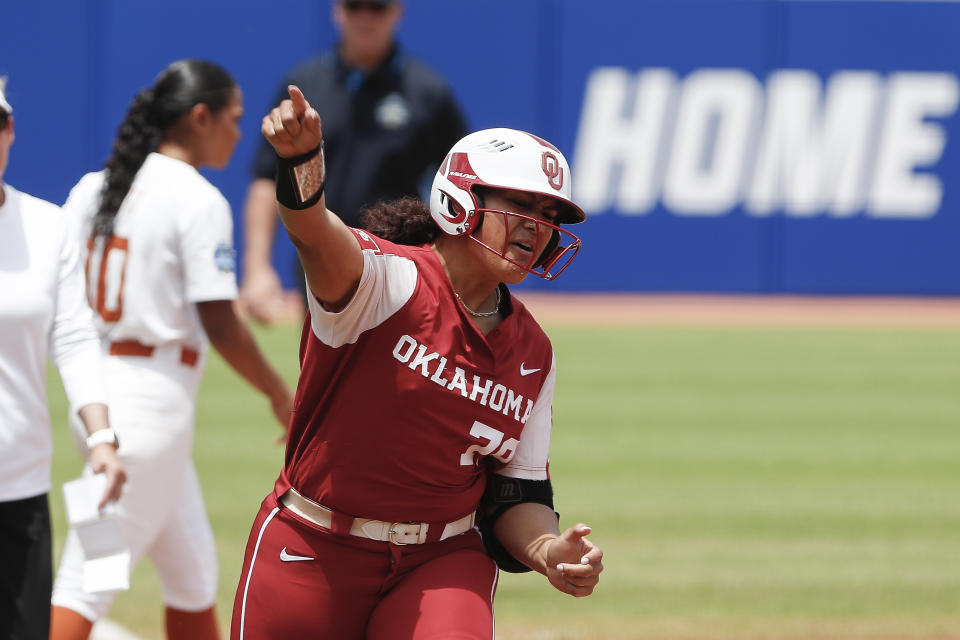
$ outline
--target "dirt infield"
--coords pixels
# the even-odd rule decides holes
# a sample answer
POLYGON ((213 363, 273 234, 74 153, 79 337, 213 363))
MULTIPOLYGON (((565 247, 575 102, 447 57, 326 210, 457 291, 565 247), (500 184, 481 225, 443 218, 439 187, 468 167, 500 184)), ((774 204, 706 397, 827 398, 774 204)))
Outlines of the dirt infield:
POLYGON ((540 322, 549 325, 652 326, 745 327, 870 327, 960 329, 960 298, 931 297, 821 297, 762 295, 606 294, 557 294, 518 292, 518 296, 540 322))

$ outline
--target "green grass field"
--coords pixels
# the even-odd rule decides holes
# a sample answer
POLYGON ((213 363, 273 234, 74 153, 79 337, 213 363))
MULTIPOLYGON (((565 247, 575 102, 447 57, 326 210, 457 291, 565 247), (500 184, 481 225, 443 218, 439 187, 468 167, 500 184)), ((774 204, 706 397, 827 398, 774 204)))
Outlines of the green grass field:
MULTIPOLYGON (((721 329, 594 329, 548 326, 560 362, 551 468, 563 527, 582 519, 594 527, 593 539, 604 548, 606 569, 600 586, 591 598, 575 600, 556 592, 538 574, 502 575, 497 602, 499 639, 679 638, 960 638, 960 331, 721 329)), ((282 459, 267 404, 214 356, 201 389, 195 455, 218 544, 221 569, 219 611, 226 631, 246 537, 261 498, 271 489, 282 459)), ((148 561, 142 564, 109 617, 146 638, 163 638, 160 591, 148 561)), ((80 463, 66 429, 63 397, 54 373, 51 392, 56 441, 52 499, 57 557, 65 534, 60 483, 78 474, 80 463)), ((298 329, 290 328, 257 331, 272 360, 295 381, 298 329)))

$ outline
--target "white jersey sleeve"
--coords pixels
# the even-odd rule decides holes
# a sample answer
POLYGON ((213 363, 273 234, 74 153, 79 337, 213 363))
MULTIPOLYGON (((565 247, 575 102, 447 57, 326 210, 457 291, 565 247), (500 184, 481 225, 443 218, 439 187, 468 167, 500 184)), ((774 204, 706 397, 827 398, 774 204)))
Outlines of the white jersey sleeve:
POLYGON ((87 303, 85 283, 79 257, 78 245, 68 231, 69 222, 64 216, 59 261, 59 270, 54 315, 49 337, 50 356, 59 371, 65 391, 71 406, 77 408, 93 403, 104 403, 106 398, 101 379, 101 355, 99 338, 94 323, 93 312, 87 303))
POLYGON ((232 300, 237 297, 236 270, 236 255, 232 241, 232 219, 229 204, 218 191, 194 210, 181 213, 178 227, 179 245, 184 273, 185 298, 191 302, 218 300, 232 300))
POLYGON ((377 326, 395 313, 410 299, 417 285, 418 275, 416 266, 412 259, 396 255, 384 254, 372 249, 363 249, 364 265, 362 274, 356 293, 344 309, 334 313, 325 310, 308 289, 308 303, 311 315, 312 330, 320 341, 334 348, 355 342, 362 332, 377 326))
POLYGON ((552 407, 556 378, 556 359, 554 355, 550 369, 524 428, 514 456, 506 466, 497 472, 502 475, 515 478, 531 480, 545 480, 549 477, 548 472, 549 452, 552 428, 552 407))

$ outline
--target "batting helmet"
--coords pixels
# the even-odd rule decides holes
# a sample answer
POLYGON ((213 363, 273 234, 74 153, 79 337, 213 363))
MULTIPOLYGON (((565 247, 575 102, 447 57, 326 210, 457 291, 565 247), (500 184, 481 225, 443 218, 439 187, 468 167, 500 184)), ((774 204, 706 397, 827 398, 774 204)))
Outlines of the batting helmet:
POLYGON ((526 132, 504 128, 494 128, 468 134, 454 145, 441 165, 433 181, 430 200, 430 214, 442 231, 449 236, 465 235, 501 257, 533 274, 548 280, 556 278, 570 263, 580 249, 580 238, 558 225, 584 222, 586 215, 572 200, 569 165, 561 152, 549 142, 526 132), (486 213, 503 215, 505 224, 509 215, 536 223, 538 241, 542 234, 549 234, 550 238, 544 251, 526 264, 520 264, 505 255, 507 246, 496 249, 482 242, 476 235, 486 213), (512 212, 485 208, 476 187, 515 190, 549 197, 556 201, 559 211, 555 224, 512 212))

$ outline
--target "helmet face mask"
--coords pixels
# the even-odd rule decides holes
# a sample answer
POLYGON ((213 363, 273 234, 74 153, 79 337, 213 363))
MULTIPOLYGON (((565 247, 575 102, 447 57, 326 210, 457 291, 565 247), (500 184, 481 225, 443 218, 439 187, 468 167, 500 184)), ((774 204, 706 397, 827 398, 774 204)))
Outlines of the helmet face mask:
POLYGON ((502 247, 494 247, 484 242, 476 232, 470 233, 468 238, 508 262, 546 280, 553 280, 567 268, 580 249, 581 241, 577 236, 556 224, 514 212, 480 207, 475 211, 480 214, 477 219, 482 220, 491 215, 502 216, 505 233, 502 247), (509 232, 511 219, 519 220, 521 224, 532 224, 535 231, 534 247, 541 245, 541 238, 549 236, 543 249, 538 253, 531 253, 530 258, 523 263, 507 256, 511 238, 509 232))
POLYGON ((585 219, 584 213, 570 198, 570 172, 566 160, 556 147, 533 135, 512 129, 489 129, 469 134, 454 145, 436 174, 431 191, 430 214, 444 234, 452 236, 464 235, 509 262, 541 278, 553 280, 566 268, 580 250, 580 238, 558 225, 579 223, 585 219), (490 246, 477 235, 485 214, 502 215, 505 229, 509 229, 511 217, 522 218, 527 224, 534 223, 537 247, 544 234, 551 234, 544 250, 523 263, 508 257, 509 235, 505 236, 503 247, 490 246), (513 190, 548 197, 557 203, 558 215, 554 223, 509 211, 483 207, 478 190, 513 190))

